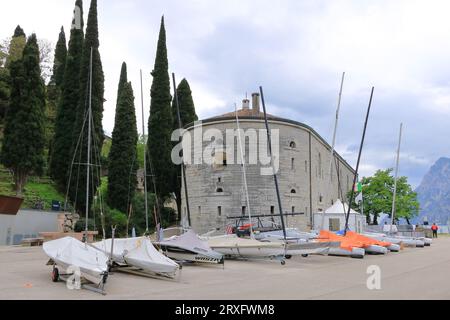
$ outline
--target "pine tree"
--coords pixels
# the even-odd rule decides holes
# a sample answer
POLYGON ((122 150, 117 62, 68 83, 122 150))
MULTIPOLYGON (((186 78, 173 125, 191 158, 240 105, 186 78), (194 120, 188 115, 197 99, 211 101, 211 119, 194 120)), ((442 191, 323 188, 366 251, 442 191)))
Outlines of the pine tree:
MULTIPOLYGON (((193 101, 192 94, 188 81, 184 78, 180 83, 177 88, 177 92, 179 107, 181 122, 182 126, 186 127, 185 126, 194 122, 198 120, 198 117, 195 111, 195 106, 193 101)), ((174 166, 173 179, 173 187, 176 197, 179 219, 181 219, 181 186, 183 182, 181 180, 181 170, 182 170, 180 165, 174 166)), ((176 99, 174 98, 172 104, 173 130, 175 130, 179 128, 177 113, 176 99)), ((174 142, 173 145, 174 146, 180 142, 174 142)))
MULTIPOLYGON (((50 156, 53 142, 55 121, 56 121, 57 107, 60 101, 64 76, 67 54, 66 37, 62 26, 61 29, 55 51, 54 59, 53 72, 51 79, 47 87, 47 99, 46 116, 47 120, 46 125, 46 147, 48 150, 48 155, 50 156)), ((51 162, 49 158, 47 162, 51 162)))
POLYGON ((127 82, 126 65, 124 62, 122 69, 119 85, 115 119, 115 125, 112 134, 112 143, 108 161, 108 184, 107 201, 109 206, 127 214, 130 203, 134 196, 134 192, 137 184, 136 176, 137 164, 137 152, 136 148, 138 138, 134 99, 131 83, 127 82))
POLYGON ((76 112, 80 97, 80 70, 84 36, 83 29, 83 12, 81 0, 76 0, 74 13, 79 12, 81 13, 79 24, 77 24, 75 15, 73 20, 65 68, 62 85, 62 92, 56 116, 55 126, 55 130, 50 159, 50 171, 51 177, 55 180, 62 191, 66 191, 69 175, 69 171, 72 160, 72 144, 74 133, 74 125, 76 118, 76 112))
POLYGON ((44 83, 41 77, 41 72, 39 64, 39 48, 37 42, 36 35, 32 34, 28 40, 24 49, 22 59, 12 65, 14 69, 11 85, 10 109, 8 113, 4 134, 4 138, 0 158, 1 162, 13 172, 16 194, 21 195, 28 176, 33 173, 38 175, 42 174, 44 165, 45 126, 45 88, 44 83))
MULTIPOLYGON (((92 150, 91 162, 100 164, 99 157, 104 138, 102 125, 104 94, 104 77, 99 49, 99 39, 97 13, 97 0, 92 0, 90 6, 83 49, 80 77, 80 90, 75 127, 72 139, 72 153, 76 159, 86 162, 88 145, 87 126, 87 121, 84 131, 83 126, 85 121, 89 104, 89 97, 90 90, 89 86, 91 49, 92 49, 92 85, 91 108, 93 125, 92 129, 91 152, 92 150), (78 149, 77 143, 82 132, 82 138, 78 149)), ((79 167, 77 170, 77 179, 72 179, 72 184, 70 194, 71 200, 75 203, 76 209, 84 213, 86 204, 86 172, 79 167)), ((100 181, 100 173, 97 167, 92 166, 93 181, 90 188, 91 193, 89 197, 91 203, 95 192, 100 181)))
POLYGON ((162 17, 154 69, 152 73, 153 79, 151 90, 151 98, 150 117, 148 123, 148 145, 149 161, 147 163, 147 172, 154 175, 155 182, 157 190, 153 190, 153 184, 151 180, 147 183, 153 192, 157 192, 161 204, 168 198, 173 190, 171 178, 173 173, 173 163, 171 159, 171 151, 172 147, 171 136, 173 123, 171 107, 170 80, 168 72, 168 64, 166 44, 166 36, 164 24, 164 17, 162 17))

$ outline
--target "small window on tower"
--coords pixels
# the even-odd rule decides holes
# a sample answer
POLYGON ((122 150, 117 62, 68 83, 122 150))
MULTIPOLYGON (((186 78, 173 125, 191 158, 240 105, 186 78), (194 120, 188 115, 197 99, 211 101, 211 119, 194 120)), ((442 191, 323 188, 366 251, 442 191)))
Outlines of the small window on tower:
POLYGON ((274 206, 271 206, 270 208, 270 212, 273 216, 274 212, 274 206))
POLYGON ((291 149, 292 148, 295 149, 296 147, 296 143, 293 141, 291 141, 289 145, 291 149))
POLYGON ((296 190, 295 189, 291 189, 291 194, 296 194, 296 190))
POLYGON ((222 214, 222 207, 220 206, 218 206, 218 216, 221 216, 222 214))
POLYGON ((246 212, 246 206, 242 206, 242 211, 241 212, 242 216, 245 216, 246 212))
POLYGON ((291 161, 291 170, 294 170, 295 168, 295 158, 292 158, 291 161))
POLYGON ((224 193, 223 188, 217 188, 216 191, 218 193, 223 193, 223 191, 224 193))

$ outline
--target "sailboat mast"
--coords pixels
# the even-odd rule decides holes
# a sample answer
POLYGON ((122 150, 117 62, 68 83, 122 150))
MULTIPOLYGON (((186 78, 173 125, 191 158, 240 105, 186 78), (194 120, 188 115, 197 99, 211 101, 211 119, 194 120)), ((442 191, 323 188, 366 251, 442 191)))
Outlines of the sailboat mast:
POLYGON ((264 113, 265 124, 267 133, 268 145, 269 152, 271 161, 271 164, 273 172, 273 176, 275 184, 276 191, 279 209, 281 221, 283 232, 284 240, 286 240, 286 230, 283 216, 283 212, 282 207, 280 195, 278 181, 276 173, 273 167, 274 164, 273 157, 271 139, 271 135, 267 118, 267 115, 263 90, 262 86, 260 86, 260 91, 262 102, 263 109, 264 113))
POLYGON ((358 174, 360 161, 365 138, 366 131, 370 112, 371 107, 373 98, 374 91, 374 87, 372 87, 369 103, 368 107, 365 121, 364 126, 362 138, 359 151, 356 168, 352 186, 350 199, 349 199, 347 215, 346 216, 346 220, 345 224, 344 235, 346 235, 348 228, 348 222, 350 214, 351 206, 352 203, 354 199, 354 186, 355 186, 358 174))
POLYGON ((397 153, 396 163, 395 178, 394 183, 393 200, 391 216, 391 220, 390 233, 392 233, 392 227, 393 229, 395 211, 396 197, 397 188, 398 174, 399 164, 400 152, 402 136, 403 124, 402 122, 400 125, 399 139, 397 153))
MULTIPOLYGON (((334 128, 331 151, 329 168, 330 182, 331 184, 332 176, 332 171, 334 156, 335 147, 337 131, 339 119, 339 115, 341 103, 343 88, 345 77, 345 72, 343 72, 341 82, 339 94, 338 99, 334 128)), ((324 225, 325 213, 326 212, 322 211, 321 228, 322 231, 324 229, 324 225)), ((338 185, 340 184, 339 180, 339 176, 338 179, 338 185)))
POLYGON ((88 228, 89 206, 89 198, 90 186, 89 182, 90 174, 91 148, 91 133, 92 127, 91 129, 92 111, 92 65, 93 49, 91 46, 90 55, 89 80, 89 93, 88 116, 88 130, 87 134, 88 140, 87 148, 86 179, 86 208, 85 217, 86 215, 84 240, 87 244, 88 228))
POLYGON ((142 130, 144 142, 144 186, 145 212, 146 230, 146 234, 148 234, 149 230, 148 210, 147 189, 147 184, 146 163, 146 151, 147 145, 145 137, 145 133, 144 114, 143 91, 143 89, 142 70, 140 70, 140 74, 141 94, 141 102, 142 126, 142 130))
POLYGON ((248 214, 250 226, 250 235, 252 239, 254 238, 253 225, 252 227, 251 213, 249 197, 248 190, 247 180, 246 175, 246 171, 244 155, 242 144, 241 136, 241 132, 239 122, 239 120, 237 106, 235 103, 235 113, 237 126, 238 134, 238 139, 240 150, 240 154, 242 166, 243 174, 243 179, 246 197, 246 201, 248 210, 248 214))
MULTIPOLYGON (((185 169, 184 156, 184 151, 182 151, 182 163, 181 165, 182 171, 181 171, 184 188, 185 197, 187 213, 189 228, 191 225, 191 219, 189 201, 188 193, 187 188, 186 173, 185 169)), ((175 99, 177 115, 178 124, 180 131, 182 128, 182 124, 180 112, 179 101, 177 91, 175 76, 175 73, 172 73, 173 84, 174 88, 175 99)), ((182 136, 180 139, 181 139, 182 142, 182 136)))

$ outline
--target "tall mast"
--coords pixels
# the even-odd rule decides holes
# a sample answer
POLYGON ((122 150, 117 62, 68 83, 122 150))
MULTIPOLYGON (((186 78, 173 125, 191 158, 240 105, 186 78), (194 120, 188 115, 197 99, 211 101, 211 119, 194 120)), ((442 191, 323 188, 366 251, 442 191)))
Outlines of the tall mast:
POLYGON ((243 150, 241 137, 241 133, 238 114, 237 106, 235 103, 235 113, 237 126, 238 134, 238 139, 240 150, 240 154, 242 166, 243 179, 246 197, 246 201, 248 210, 248 214, 250 226, 250 235, 252 239, 254 239, 254 235, 251 217, 250 201, 249 200, 248 188, 246 174, 245 160, 243 150))
POLYGON ((398 174, 399 163, 400 153, 401 143, 402 137, 403 123, 401 123, 400 126, 399 139, 397 153, 396 163, 395 178, 394 183, 393 200, 391 216, 391 220, 390 233, 392 233, 392 227, 393 229, 395 211, 396 197, 397 188, 398 174))
POLYGON ((276 191, 279 209, 281 221, 283 232, 284 239, 286 242, 286 232, 284 220, 283 215, 282 205, 280 195, 278 181, 276 173, 273 166, 274 164, 272 151, 271 136, 271 135, 267 118, 267 115, 263 90, 262 86, 260 86, 260 91, 262 102, 264 113, 265 124, 267 133, 268 145, 269 152, 271 160, 271 164, 273 172, 273 176, 275 184, 276 191))
MULTIPOLYGON (((340 108, 342 96, 343 88, 345 77, 345 72, 343 72, 341 82, 339 94, 338 98, 337 107, 335 118, 335 122, 333 135, 331 152, 329 168, 330 182, 331 184, 332 176, 332 171, 334 156, 335 147, 337 131, 338 125, 340 108)), ((326 212, 322 211, 321 228, 322 231, 324 229, 324 225, 325 213, 326 212)), ((339 188, 339 184, 340 184, 339 180, 339 176, 338 179, 338 190, 339 188)), ((337 172, 337 167, 336 170, 337 172)))
POLYGON ((148 213, 148 209, 147 190, 147 184, 146 163, 146 155, 147 157, 146 151, 147 145, 145 137, 145 133, 144 114, 143 91, 142 76, 142 70, 140 70, 140 74, 141 94, 141 102, 142 124, 142 130, 144 142, 144 188, 145 210, 146 232, 147 235, 149 231, 148 213))
POLYGON ((90 176, 91 146, 91 133, 92 127, 91 129, 92 111, 92 63, 93 49, 91 46, 90 52, 90 56, 89 79, 89 93, 88 116, 88 130, 87 134, 88 138, 87 152, 87 156, 86 171, 87 169, 86 178, 86 208, 85 217, 86 215, 84 240, 87 244, 88 228, 89 204, 89 195, 90 189, 89 180, 90 176))
MULTIPOLYGON (((191 225, 191 219, 189 201, 187 186, 186 175, 184 159, 184 149, 182 152, 182 162, 181 166, 182 170, 181 173, 184 186, 185 199, 186 203, 187 213, 189 228, 191 225)), ((181 130, 183 125, 181 120, 179 103, 176 84, 175 75, 175 73, 172 73, 173 84, 174 88, 175 99, 177 114, 178 125, 180 130, 181 130)), ((183 139, 183 137, 180 137, 181 142, 183 139)))
POLYGON ((349 216, 350 216, 351 204, 353 203, 354 197, 354 186, 355 186, 358 174, 360 161, 365 138, 366 131, 372 102, 374 91, 374 87, 372 87, 369 103, 366 116, 363 132, 362 138, 359 151, 357 163, 351 191, 351 194, 348 205, 348 211, 346 216, 346 220, 344 234, 345 236, 347 232, 349 216))

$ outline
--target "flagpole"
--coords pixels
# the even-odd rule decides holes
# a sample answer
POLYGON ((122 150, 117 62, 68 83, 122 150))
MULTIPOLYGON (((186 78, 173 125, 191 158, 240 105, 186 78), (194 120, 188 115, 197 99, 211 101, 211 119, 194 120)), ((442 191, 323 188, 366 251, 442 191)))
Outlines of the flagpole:
POLYGON ((393 200, 391 216, 390 234, 392 234, 392 227, 393 229, 395 211, 396 197, 397 185, 398 175, 399 161, 400 155, 401 141, 402 137, 403 123, 401 123, 400 126, 399 140, 398 145, 397 154, 396 165, 395 176, 394 185, 393 200))

